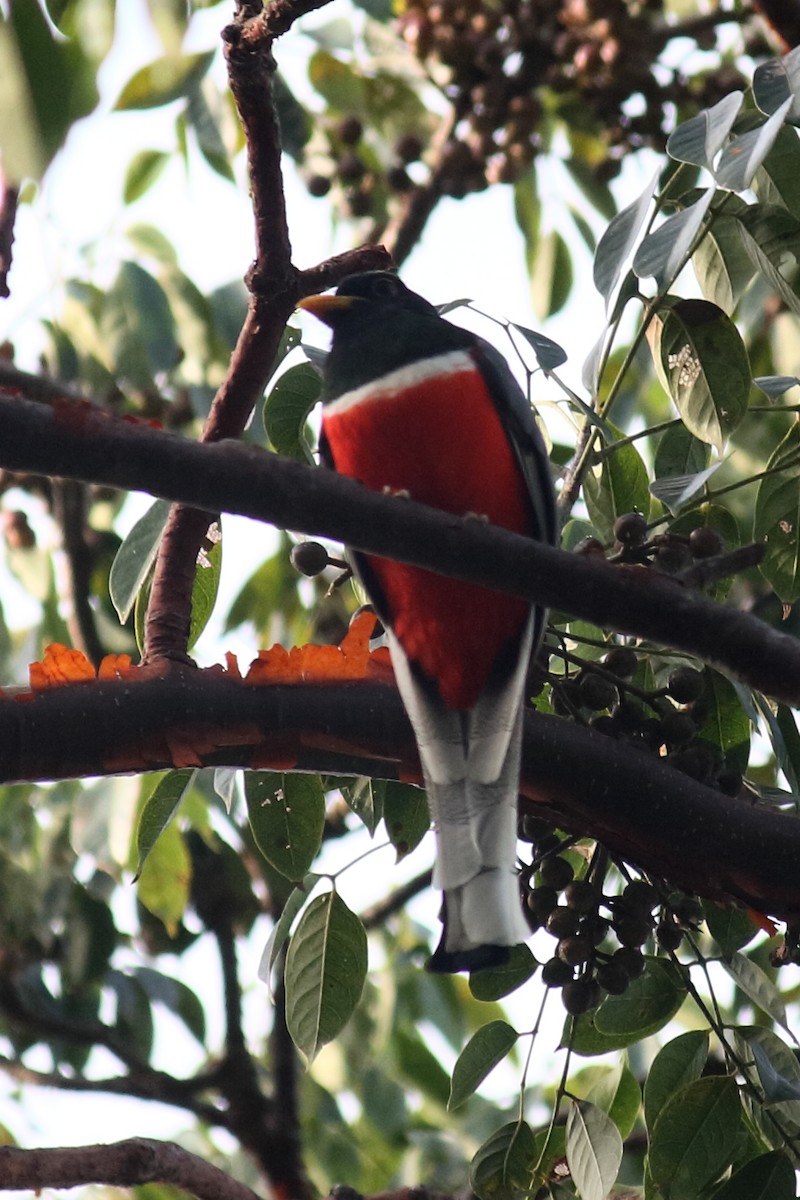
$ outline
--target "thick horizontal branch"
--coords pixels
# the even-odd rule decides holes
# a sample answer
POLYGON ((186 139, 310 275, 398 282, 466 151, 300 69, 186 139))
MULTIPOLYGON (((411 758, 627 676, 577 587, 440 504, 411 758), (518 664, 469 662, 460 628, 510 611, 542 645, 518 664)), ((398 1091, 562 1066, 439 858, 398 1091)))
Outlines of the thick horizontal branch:
MULTIPOLYGON (((32 697, 0 699, 0 780, 64 778, 186 765, 220 765, 358 774, 420 782, 420 772, 413 737, 396 689, 390 684, 363 683, 248 686, 217 670, 173 669, 164 676, 81 684, 47 690, 32 697)), ((795 818, 733 799, 697 783, 650 753, 559 718, 531 712, 526 715, 521 791, 531 809, 575 833, 598 838, 618 854, 670 882, 714 899, 735 899, 780 918, 800 918, 800 823, 795 818)))
POLYGON ((800 703, 800 641, 776 631, 754 616, 711 602, 650 568, 610 565, 548 547, 477 521, 459 519, 415 503, 375 493, 329 471, 315 470, 251 446, 228 442, 205 446, 143 426, 108 418, 89 407, 66 403, 47 408, 18 398, 0 397, 0 466, 109 484, 191 504, 210 513, 235 512, 302 533, 329 537, 358 548, 521 595, 606 628, 645 638, 697 656, 732 673, 768 695, 791 704, 800 703))
POLYGON ((153 1182, 171 1184, 202 1200, 260 1200, 257 1194, 216 1167, 175 1144, 152 1139, 136 1138, 114 1143, 68 1148, 44 1148, 27 1150, 6 1146, 0 1147, 0 1190, 34 1190, 38 1193, 43 1188, 71 1188, 93 1183, 99 1183, 121 1187, 131 1187, 153 1182))

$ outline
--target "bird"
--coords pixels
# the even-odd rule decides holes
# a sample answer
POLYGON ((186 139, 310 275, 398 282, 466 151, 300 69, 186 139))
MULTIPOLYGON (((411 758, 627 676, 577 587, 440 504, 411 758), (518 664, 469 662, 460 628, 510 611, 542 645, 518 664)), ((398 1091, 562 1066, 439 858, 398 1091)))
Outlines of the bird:
MULTIPOLYGON (((530 659, 541 639, 546 615, 541 605, 371 554, 350 552, 350 562, 385 630, 397 685, 416 739, 436 841, 433 884, 442 890, 442 938, 426 966, 435 973, 457 973, 503 965, 530 933, 522 911, 516 867, 517 815, 525 679, 530 659)), ((374 490, 401 495, 460 516, 472 516, 552 545, 556 537, 555 498, 547 452, 531 407, 501 354, 488 341, 449 321, 391 271, 367 271, 344 278, 334 294, 308 296, 298 305, 332 329, 331 346, 323 365, 320 457, 324 464, 374 490)))

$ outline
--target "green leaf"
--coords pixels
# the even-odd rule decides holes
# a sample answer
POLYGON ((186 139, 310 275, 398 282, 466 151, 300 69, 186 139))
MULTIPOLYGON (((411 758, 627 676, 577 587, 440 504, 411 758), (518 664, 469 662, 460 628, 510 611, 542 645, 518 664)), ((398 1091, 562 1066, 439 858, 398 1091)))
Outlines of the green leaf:
POLYGON ((796 288, 797 273, 800 262, 800 221, 783 208, 756 205, 749 207, 737 215, 745 250, 764 279, 795 314, 800 313, 800 300, 796 288))
POLYGON ((587 1101, 575 1101, 570 1105, 566 1125, 566 1152, 567 1162, 581 1200, 605 1200, 616 1180, 621 1162, 623 1149, 620 1133, 613 1121, 602 1109, 587 1101))
POLYGON ((280 454, 313 463, 312 452, 305 435, 305 426, 308 415, 318 400, 321 392, 321 377, 310 363, 304 362, 290 368, 279 377, 266 399, 264 406, 264 424, 267 435, 274 449, 280 454))
POLYGON ((598 473, 591 472, 587 475, 584 488, 584 495, 590 520, 603 540, 613 540, 613 524, 620 515, 633 511, 641 512, 646 518, 650 511, 650 495, 647 469, 638 451, 631 442, 616 448, 613 444, 607 448, 609 452, 598 473))
POLYGON ((697 438, 681 423, 673 426, 665 431, 659 440, 654 457, 654 474, 656 479, 661 479, 679 476, 691 476, 703 471, 709 465, 710 453, 708 444, 697 438))
POLYGON ((137 864, 134 878, 141 876, 143 866, 157 841, 171 822, 193 782, 197 773, 194 768, 182 768, 169 772, 160 779, 154 790, 144 804, 137 823, 136 838, 137 864))
POLYGON ((142 517, 135 524, 119 548, 112 564, 109 579, 110 597, 122 625, 127 621, 139 592, 153 565, 171 505, 168 501, 156 500, 142 517))
POLYGON ((730 316, 755 275, 756 267, 745 246, 741 224, 735 216, 723 211, 714 215, 708 230, 693 254, 692 264, 705 299, 717 305, 730 316))
POLYGON ((552 371, 567 361, 567 355, 565 351, 559 344, 542 334, 521 325, 511 322, 512 326, 527 342, 533 350, 539 367, 545 371, 552 371))
POLYGON ((210 619, 217 599, 222 563, 222 542, 218 524, 214 521, 208 531, 214 538, 208 549, 202 548, 198 556, 191 598, 191 615, 187 649, 191 651, 210 619))
POLYGON ((367 971, 367 939, 362 923, 335 892, 331 891, 313 901, 304 912, 290 942, 285 973, 287 1025, 293 1040, 310 1065, 323 1045, 332 1040, 344 1028, 360 999, 367 971))
POLYGON ((796 1196, 796 1174, 789 1158, 781 1151, 772 1151, 752 1159, 737 1171, 732 1176, 714 1195, 714 1200, 793 1200, 796 1196))
POLYGON ((742 105, 744 94, 740 91, 733 91, 712 107, 703 110, 694 117, 676 127, 667 140, 667 153, 678 161, 710 168, 713 159, 728 137, 742 105))
POLYGON ((481 1027, 468 1042, 458 1057, 453 1069, 448 1109, 452 1111, 471 1097, 485 1078, 509 1053, 519 1038, 518 1032, 504 1020, 495 1020, 481 1027))
POLYGON ((692 711, 698 725, 698 737, 720 750, 727 764, 743 772, 747 765, 750 750, 751 722, 743 708, 738 692, 729 679, 708 668, 705 673, 705 684, 703 692, 692 711))
POLYGON ((793 790, 800 791, 800 736, 792 709, 783 705, 778 705, 775 720, 781 739, 782 744, 780 755, 774 739, 773 744, 778 755, 779 764, 786 775, 793 790))
POLYGON ((608 996, 593 1013, 585 1014, 566 1024, 562 1040, 563 1044, 570 1044, 574 1053, 583 1056, 592 1056, 623 1048, 661 1029, 679 1010, 687 994, 684 974, 680 968, 665 959, 647 957, 645 973, 630 984, 626 992, 620 996, 608 996))
POLYGON ((139 1055, 144 1061, 148 1061, 152 1052, 154 1027, 150 1002, 146 990, 136 976, 113 969, 106 973, 104 984, 114 992, 116 999, 116 1018, 114 1025, 117 1035, 139 1055))
POLYGON ((747 411, 751 374, 747 352, 736 326, 721 309, 705 300, 679 300, 657 314, 650 326, 648 337, 659 378, 673 400, 686 427, 702 441, 714 445, 721 452, 728 437, 738 426, 747 411))
POLYGON ((200 151, 211 168, 224 179, 233 182, 235 178, 227 149, 218 124, 200 87, 195 85, 188 93, 187 115, 189 123, 195 134, 200 151))
POLYGON ((309 61, 308 72, 310 83, 332 108, 340 112, 350 112, 361 117, 367 115, 368 108, 366 82, 357 72, 325 50, 320 49, 314 53, 309 61))
POLYGON ((393 1039, 393 1046, 399 1070, 411 1086, 433 1100, 443 1111, 446 1107, 450 1090, 450 1080, 439 1060, 430 1049, 416 1028, 410 1029, 406 1026, 402 1026, 396 1030, 393 1039))
POLYGON ((718 461, 696 473, 654 480, 650 485, 650 494, 660 501, 669 511, 671 515, 676 515, 692 501, 723 463, 718 461))
POLYGON ((245 792, 251 829, 257 845, 266 858, 285 878, 295 881, 303 880, 320 847, 324 828, 325 800, 319 776, 296 773, 249 772, 245 776, 245 792))
POLYGON ((607 227, 598 244, 594 259, 593 274, 595 286, 608 304, 638 240, 640 232, 645 222, 659 178, 657 171, 639 198, 615 216, 607 227))
POLYGON ((508 961, 501 966, 471 972, 469 978, 469 988, 474 998, 484 1002, 496 1001, 514 991, 534 975, 539 964, 526 944, 522 943, 511 948, 508 961))
POLYGON ((538 317, 545 319, 560 311, 568 300, 573 284, 573 266, 569 249, 561 234, 554 230, 538 238, 532 257, 530 270, 532 306, 538 317))
POLYGON ((535 1164, 536 1146, 532 1131, 525 1121, 516 1121, 507 1124, 493 1133, 480 1147, 473 1158, 470 1168, 469 1183, 474 1193, 482 1200, 514 1200, 528 1191, 532 1171, 535 1164))
POLYGON ((742 1131, 742 1111, 736 1081, 732 1078, 711 1078, 697 1080, 685 1086, 664 1105, 657 1119, 651 1136, 648 1163, 651 1176, 666 1200, 686 1200, 696 1197, 730 1165, 742 1131))
POLYGON ((147 910, 160 919, 171 936, 176 932, 188 904, 191 878, 191 860, 183 837, 176 823, 171 823, 165 827, 147 856, 138 879, 137 894, 139 900, 147 910))
POLYGON ((754 176, 773 144, 791 107, 791 100, 787 100, 765 123, 734 138, 724 149, 714 173, 718 186, 739 192, 748 189, 754 176))
POLYGON ((180 980, 163 974, 149 967, 136 967, 133 972, 135 977, 142 987, 150 1000, 161 1004, 178 1018, 201 1045, 204 1044, 206 1030, 205 1015, 201 1001, 195 992, 180 980))
POLYGON ((767 464, 767 473, 760 483, 756 499, 754 519, 753 540, 764 544, 765 552, 759 569, 784 604, 790 604, 800 598, 800 423, 795 422, 772 454, 767 464))
POLYGON ((723 955, 729 956, 749 943, 760 932, 759 928, 744 909, 734 906, 724 907, 711 901, 705 901, 703 905, 705 914, 705 920, 708 931, 722 951, 723 955))
POLYGON ((773 1066, 768 1053, 757 1041, 753 1041, 750 1046, 757 1072, 764 1094, 764 1103, 771 1105, 789 1100, 796 1101, 800 1098, 800 1083, 784 1075, 773 1066))
POLYGON ((791 111, 787 119, 796 125, 800 120, 800 54, 796 48, 781 58, 772 59, 759 65, 756 69, 753 80, 753 94, 759 108, 766 113, 776 113, 787 101, 791 102, 791 111))
POLYGON ((623 1140, 630 1135, 640 1111, 642 1102, 642 1093, 638 1082, 622 1056, 614 1068, 603 1069, 602 1073, 583 1098, 600 1109, 609 1116, 617 1128, 623 1140))
POLYGON ((633 269, 638 277, 655 276, 660 291, 666 290, 678 274, 702 226, 716 190, 710 187, 700 199, 669 218, 652 233, 648 234, 641 243, 633 259, 633 269))
POLYGON ((722 965, 737 985, 759 1009, 789 1032, 785 1003, 776 986, 756 963, 739 952, 735 952, 730 957, 722 960, 722 965))
POLYGON ((658 1053, 652 1063, 644 1086, 644 1107, 646 1126, 652 1131, 659 1114, 663 1108, 676 1093, 686 1085, 700 1078, 708 1056, 709 1038, 707 1031, 697 1030, 682 1034, 671 1040, 658 1053))
POLYGON ((425 790, 414 786, 387 780, 383 796, 383 818, 388 836, 396 852, 396 862, 400 861, 412 852, 420 842, 430 827, 430 818, 425 790))
POLYGON ((100 318, 99 327, 108 366, 134 387, 145 391, 154 388, 154 375, 173 369, 177 364, 181 353, 175 336, 174 321, 165 292, 156 279, 136 263, 124 262, 105 297, 100 318))
POLYGON ((783 205, 795 218, 800 218, 800 193, 798 187, 800 176, 800 138, 796 130, 788 126, 783 126, 767 156, 755 174, 752 187, 762 205, 783 205))
POLYGON ((310 872, 298 887, 294 888, 284 903, 279 918, 275 923, 263 950, 258 969, 258 978, 271 989, 272 972, 285 945, 288 940, 292 924, 299 913, 308 901, 310 894, 322 876, 310 872))
POLYGON ((114 106, 116 110, 135 110, 152 108, 164 105, 186 96, 199 82, 207 71, 214 57, 213 51, 194 54, 175 54, 162 56, 135 72, 123 89, 114 106))
POLYGON ((385 786, 384 781, 371 779, 367 777, 360 777, 347 782, 342 782, 340 789, 342 795, 349 807, 359 817, 372 838, 383 815, 383 797, 385 786))
POLYGON ((303 150, 309 140, 313 127, 311 117, 289 87, 280 71, 273 74, 274 95, 282 146, 283 150, 297 162, 302 158, 303 150))
POLYGON ((126 205, 131 204, 147 192, 161 176, 169 160, 169 155, 162 151, 150 150, 144 150, 137 153, 128 165, 123 186, 123 200, 126 205))

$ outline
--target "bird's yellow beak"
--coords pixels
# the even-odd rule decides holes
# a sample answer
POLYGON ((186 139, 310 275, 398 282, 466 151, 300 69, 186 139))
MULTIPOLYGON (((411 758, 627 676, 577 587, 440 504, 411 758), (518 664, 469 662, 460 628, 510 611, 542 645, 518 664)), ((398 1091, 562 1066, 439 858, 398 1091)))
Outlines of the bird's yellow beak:
POLYGON ((327 294, 323 295, 312 295, 299 301, 297 308, 311 313, 325 323, 330 325, 335 318, 336 314, 351 308, 356 298, 352 297, 327 294))

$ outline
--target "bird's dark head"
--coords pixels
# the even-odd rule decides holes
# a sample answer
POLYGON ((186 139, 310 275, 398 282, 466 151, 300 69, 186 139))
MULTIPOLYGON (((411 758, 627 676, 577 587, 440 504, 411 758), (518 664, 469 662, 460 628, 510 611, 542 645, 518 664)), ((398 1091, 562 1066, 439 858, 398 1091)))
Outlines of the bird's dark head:
POLYGON ((363 327, 366 322, 392 320, 392 314, 399 312, 416 313, 430 317, 436 317, 436 310, 431 304, 405 286, 396 274, 386 271, 371 271, 348 276, 342 282, 334 295, 322 295, 312 296, 300 301, 298 307, 313 314, 336 331, 351 325, 363 327))
POLYGON ((301 301, 298 307, 313 314, 333 330, 333 342, 324 371, 325 385, 324 399, 330 399, 410 363, 432 357, 469 344, 472 336, 442 319, 432 304, 406 287, 395 273, 382 271, 358 273, 344 279, 335 294, 311 296, 301 301))

